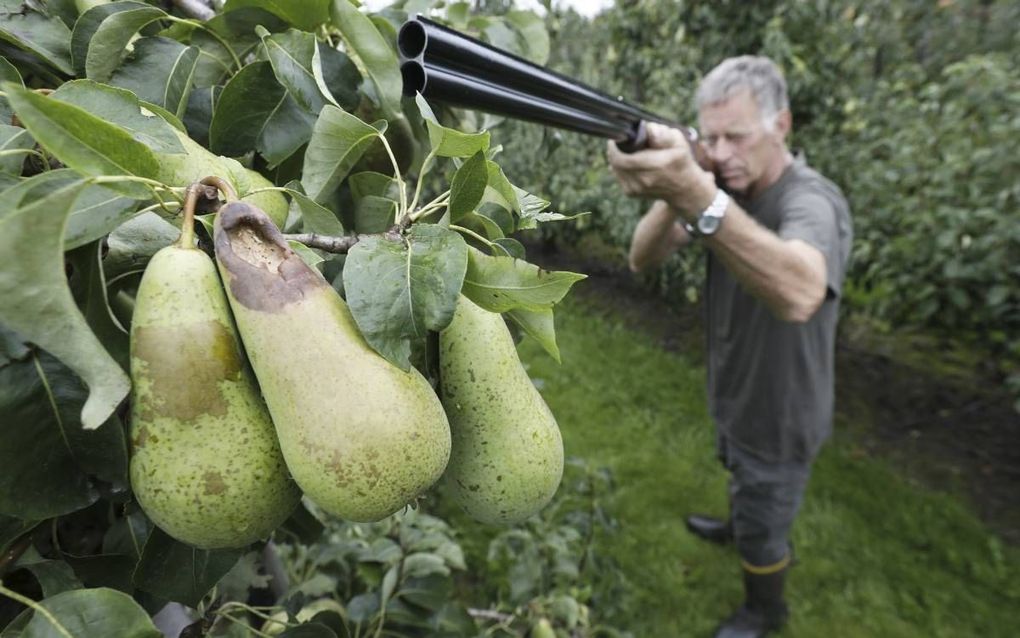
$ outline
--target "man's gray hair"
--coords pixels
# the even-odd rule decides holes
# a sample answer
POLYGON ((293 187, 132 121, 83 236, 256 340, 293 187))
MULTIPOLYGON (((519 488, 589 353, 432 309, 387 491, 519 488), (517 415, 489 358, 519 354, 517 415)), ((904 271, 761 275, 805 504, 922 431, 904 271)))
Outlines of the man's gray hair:
POLYGON ((726 100, 742 90, 749 90, 761 112, 766 127, 770 128, 774 125, 776 116, 781 110, 789 108, 786 82, 781 72, 775 63, 767 57, 746 55, 726 59, 708 73, 699 85, 696 96, 696 105, 699 110, 706 105, 718 103, 726 100))

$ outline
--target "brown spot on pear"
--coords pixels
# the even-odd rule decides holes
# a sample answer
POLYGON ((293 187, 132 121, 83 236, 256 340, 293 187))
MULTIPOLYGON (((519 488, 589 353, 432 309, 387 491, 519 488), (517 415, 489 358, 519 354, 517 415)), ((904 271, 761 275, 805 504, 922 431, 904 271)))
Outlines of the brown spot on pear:
POLYGON ((268 536, 292 512, 300 497, 300 491, 290 478, 269 415, 241 349, 226 300, 212 260, 200 250, 175 245, 160 250, 149 263, 138 290, 131 328, 131 360, 132 394, 130 475, 132 488, 144 511, 159 527, 178 540, 205 549, 241 547, 268 536))
POLYGON ((288 467, 305 494, 326 511, 352 521, 376 521, 404 507, 439 479, 450 455, 450 431, 442 406, 426 379, 414 369, 404 372, 373 351, 360 333, 344 301, 330 285, 291 250, 277 228, 255 207, 239 202, 224 206, 217 216, 214 237, 217 262, 240 333, 272 417, 288 467))

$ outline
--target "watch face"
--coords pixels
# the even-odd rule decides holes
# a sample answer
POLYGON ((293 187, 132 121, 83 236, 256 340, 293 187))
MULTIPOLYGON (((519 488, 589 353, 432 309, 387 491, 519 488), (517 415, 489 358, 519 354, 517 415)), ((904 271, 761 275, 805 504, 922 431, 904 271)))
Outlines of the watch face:
POLYGON ((699 232, 703 235, 712 235, 717 231, 720 225, 721 219, 714 216, 704 215, 698 219, 697 224, 699 232))

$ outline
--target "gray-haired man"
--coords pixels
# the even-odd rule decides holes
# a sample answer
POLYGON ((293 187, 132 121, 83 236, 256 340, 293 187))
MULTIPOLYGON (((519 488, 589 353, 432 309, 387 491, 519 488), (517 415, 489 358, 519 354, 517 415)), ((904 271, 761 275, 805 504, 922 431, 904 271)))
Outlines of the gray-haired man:
POLYGON ((790 561, 789 531, 800 505, 815 456, 831 431, 834 377, 834 344, 840 294, 852 236, 849 209, 840 189, 790 153, 785 140, 792 126, 784 79, 775 64, 763 57, 744 56, 725 60, 704 78, 697 94, 699 128, 715 174, 698 166, 680 132, 651 123, 648 149, 628 156, 609 143, 609 163, 627 194, 657 199, 634 231, 629 263, 635 272, 658 266, 673 252, 695 240, 708 247, 707 309, 708 393, 711 413, 717 427, 719 457, 731 475, 731 513, 729 522, 696 515, 688 517, 687 526, 694 534, 718 542, 734 541, 742 560, 746 602, 718 629, 717 638, 761 637, 784 624, 788 613, 783 594, 784 575, 790 561))

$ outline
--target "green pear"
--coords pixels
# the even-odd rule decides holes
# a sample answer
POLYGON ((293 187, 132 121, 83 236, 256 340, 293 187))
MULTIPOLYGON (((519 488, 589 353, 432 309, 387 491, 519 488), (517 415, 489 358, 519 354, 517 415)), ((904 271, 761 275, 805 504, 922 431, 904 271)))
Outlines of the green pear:
POLYGON ((514 524, 538 512, 552 498, 561 480, 564 460, 561 435, 554 417, 521 364, 513 340, 501 315, 484 310, 461 295, 452 323, 440 334, 441 399, 450 422, 452 437, 451 458, 444 479, 455 499, 469 515, 482 522, 492 524, 514 524))
POLYGON ((188 185, 209 176, 215 176, 226 180, 236 190, 239 197, 266 212, 277 227, 282 228, 286 221, 288 213, 288 204, 285 197, 278 191, 266 191, 249 196, 245 193, 258 189, 275 186, 270 181, 256 171, 246 168, 232 158, 216 155, 193 140, 185 133, 175 129, 179 140, 186 152, 173 154, 163 153, 158 154, 159 174, 154 178, 163 183, 178 186, 188 185))
POLYGON ((287 518, 300 500, 300 492, 288 473, 269 414, 246 362, 213 261, 203 252, 187 244, 193 234, 186 231, 187 239, 162 249, 149 261, 138 290, 130 328, 132 393, 130 480, 139 504, 154 523, 176 539, 203 549, 241 547, 266 537, 287 518))
POLYGON ((408 504, 440 478, 450 455, 450 430, 443 408, 427 380, 413 368, 405 373, 372 350, 359 331, 345 302, 317 271, 306 265, 262 212, 242 201, 226 204, 216 216, 214 239, 217 260, 238 328, 274 422, 287 465, 303 492, 324 510, 345 519, 364 522, 380 520, 408 504))

